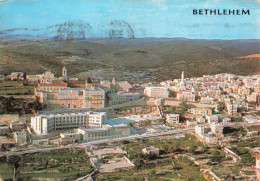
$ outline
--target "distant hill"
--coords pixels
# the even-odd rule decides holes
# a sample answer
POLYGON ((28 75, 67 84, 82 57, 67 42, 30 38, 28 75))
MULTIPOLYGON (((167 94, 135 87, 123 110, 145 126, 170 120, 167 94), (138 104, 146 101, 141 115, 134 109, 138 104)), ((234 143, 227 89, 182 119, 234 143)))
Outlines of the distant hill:
MULTIPOLYGON (((129 76, 138 72, 146 71, 146 76, 154 77, 154 80, 158 80, 174 78, 178 77, 183 69, 186 76, 199 76, 205 74, 212 74, 226 72, 240 74, 244 75, 258 73, 260 68, 259 56, 251 56, 259 53, 259 40, 197 40, 181 38, 146 38, 142 39, 91 39, 83 41, 77 40, 0 40, 0 63, 2 71, 8 72, 15 71, 25 71, 29 74, 41 73, 49 69, 60 75, 61 66, 68 65, 70 75, 77 75, 83 72, 94 72, 104 70, 114 71, 129 72, 129 76)), ((58 28, 64 28, 62 25, 58 28)), ((68 35, 59 35, 63 37, 68 35)))

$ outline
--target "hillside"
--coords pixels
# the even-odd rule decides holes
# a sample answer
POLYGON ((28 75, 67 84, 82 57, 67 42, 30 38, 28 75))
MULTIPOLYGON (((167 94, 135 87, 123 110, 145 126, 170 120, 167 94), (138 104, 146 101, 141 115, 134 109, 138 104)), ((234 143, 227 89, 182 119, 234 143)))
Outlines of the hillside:
POLYGON ((109 78, 116 77, 120 79, 126 79, 134 81, 146 78, 146 80, 159 80, 176 78, 180 76, 180 72, 184 69, 186 76, 200 76, 204 74, 214 74, 224 72, 246 75, 260 72, 260 66, 259 57, 253 54, 259 54, 259 40, 196 40, 181 38, 146 38, 144 39, 91 39, 86 41, 74 40, 0 40, 0 70, 9 73, 12 71, 23 71, 29 74, 37 74, 42 73, 46 70, 51 70, 59 76, 63 65, 67 65, 69 74, 83 77, 88 75, 98 77, 104 77, 109 78))

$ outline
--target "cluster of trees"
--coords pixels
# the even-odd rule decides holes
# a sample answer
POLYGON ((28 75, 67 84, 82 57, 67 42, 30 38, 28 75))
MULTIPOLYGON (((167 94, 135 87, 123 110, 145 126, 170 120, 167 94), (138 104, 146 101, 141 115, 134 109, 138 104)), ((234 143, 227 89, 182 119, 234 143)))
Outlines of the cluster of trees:
POLYGON ((248 166, 254 165, 255 163, 255 158, 252 157, 248 149, 244 148, 232 148, 232 152, 233 151, 238 155, 241 157, 241 163, 243 163, 248 166))
POLYGON ((217 105, 218 103, 217 107, 219 112, 221 112, 226 109, 225 104, 224 102, 218 102, 217 105))
MULTIPOLYGON (((194 155, 198 152, 196 152, 197 146, 193 145, 188 149, 188 153, 190 153, 194 155)), ((200 148, 200 153, 203 153, 201 154, 206 153, 207 153, 208 149, 208 147, 204 145, 201 145, 200 148)))
POLYGON ((212 156, 210 160, 213 162, 220 162, 221 161, 221 157, 218 151, 216 150, 212 150, 211 153, 212 156))
POLYGON ((8 114, 17 113, 21 115, 26 114, 35 113, 38 111, 43 109, 43 105, 39 102, 39 99, 33 100, 35 101, 30 101, 18 99, 16 99, 12 97, 6 97, 0 96, 0 114, 8 114))
POLYGON ((178 107, 170 106, 172 107, 167 107, 164 109, 164 113, 173 114, 179 114, 180 116, 180 122, 183 122, 184 121, 184 117, 183 116, 188 109, 192 108, 192 105, 189 104, 185 101, 184 101, 180 103, 178 107))

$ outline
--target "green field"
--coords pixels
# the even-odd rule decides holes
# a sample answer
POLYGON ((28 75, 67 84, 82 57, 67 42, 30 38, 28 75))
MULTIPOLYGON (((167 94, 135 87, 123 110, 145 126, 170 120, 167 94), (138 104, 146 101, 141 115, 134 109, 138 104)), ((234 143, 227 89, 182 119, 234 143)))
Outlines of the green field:
POLYGON ((34 95, 34 87, 32 86, 24 86, 22 82, 18 81, 5 81, 0 83, 0 96, 7 95, 34 95))
POLYGON ((90 163, 88 158, 85 154, 84 150, 80 149, 64 149, 56 150, 47 152, 43 152, 32 154, 18 156, 14 156, 7 159, 7 160, 2 158, 2 161, 0 165, 0 170, 1 178, 4 179, 12 178, 14 166, 16 166, 16 179, 21 180, 39 180, 36 178, 48 178, 71 179, 75 179, 79 177, 84 176, 93 171, 93 168, 90 163))
POLYGON ((184 157, 180 156, 177 158, 173 157, 177 152, 183 154, 188 154, 188 148, 195 146, 197 148, 203 147, 203 143, 196 141, 195 137, 190 135, 186 135, 183 138, 175 139, 169 137, 163 137, 145 140, 123 141, 121 143, 121 147, 126 150, 128 154, 128 158, 135 164, 135 168, 127 170, 119 170, 115 172, 111 173, 103 173, 96 176, 98 180, 114 180, 118 179, 133 180, 141 180, 147 178, 150 180, 173 180, 171 179, 180 180, 204 180, 203 174, 200 172, 200 168, 197 166, 185 156, 184 157), (149 156, 142 154, 142 149, 149 146, 154 146, 160 149, 160 154, 162 157, 149 156), (168 156, 165 154, 173 154, 173 156, 168 156))
POLYGON ((99 175, 98 175, 96 180, 114 180, 118 179, 133 180, 143 180, 147 178, 147 179, 155 181, 155 180, 159 181, 160 180, 166 180, 191 181, 189 180, 198 181, 203 181, 205 180, 202 173, 200 172, 200 168, 192 163, 191 161, 186 158, 181 158, 178 160, 172 160, 174 161, 176 166, 174 168, 171 163, 169 163, 157 164, 154 168, 148 169, 144 169, 137 171, 135 170, 137 169, 132 169, 125 171, 121 171, 110 173, 103 173, 99 175))

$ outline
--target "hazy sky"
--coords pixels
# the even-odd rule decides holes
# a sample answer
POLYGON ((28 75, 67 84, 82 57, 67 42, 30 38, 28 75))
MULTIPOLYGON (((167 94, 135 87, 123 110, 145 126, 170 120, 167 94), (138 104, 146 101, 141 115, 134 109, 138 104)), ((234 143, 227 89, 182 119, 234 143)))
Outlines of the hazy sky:
POLYGON ((259 1, 255 0, 10 0, 6 2, 0 2, 0 31, 15 28, 28 28, 27 34, 34 34, 29 30, 32 28, 43 29, 48 26, 63 23, 67 21, 83 21, 89 24, 92 28, 95 37, 104 37, 103 30, 110 27, 107 25, 113 20, 124 20, 133 30, 135 37, 176 37, 218 39, 260 39, 260 14, 259 1), (238 9, 250 9, 250 15, 239 16, 239 15, 222 16, 218 15, 193 15, 192 10, 197 8, 238 9))

